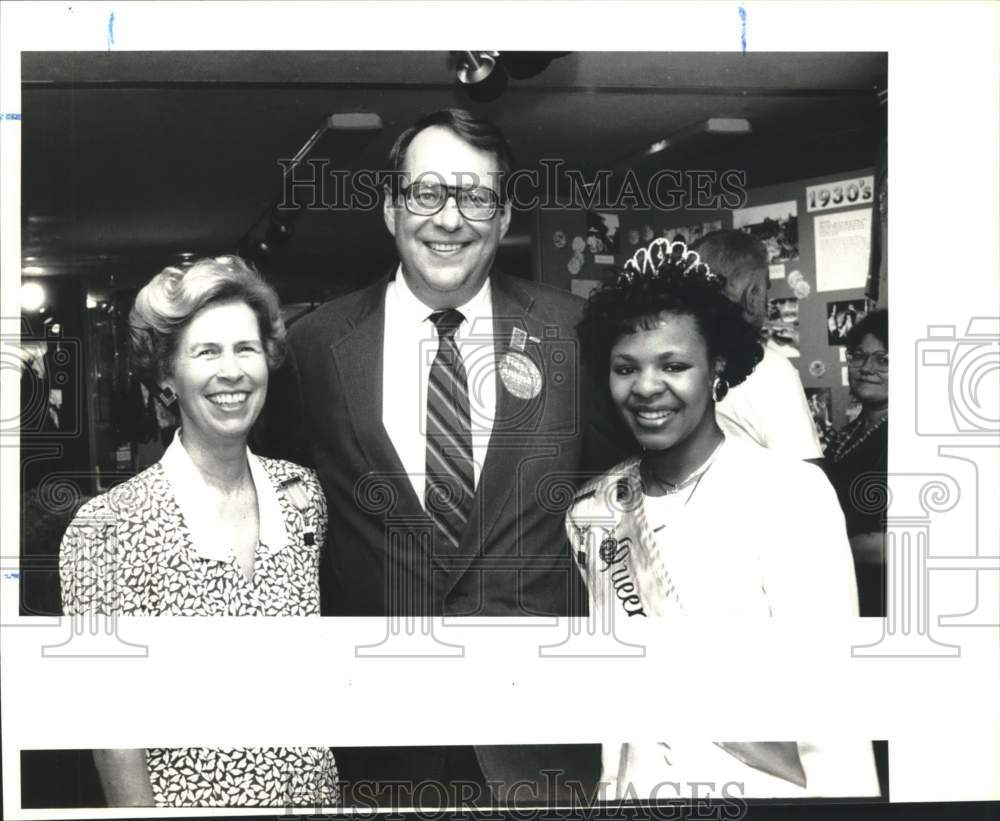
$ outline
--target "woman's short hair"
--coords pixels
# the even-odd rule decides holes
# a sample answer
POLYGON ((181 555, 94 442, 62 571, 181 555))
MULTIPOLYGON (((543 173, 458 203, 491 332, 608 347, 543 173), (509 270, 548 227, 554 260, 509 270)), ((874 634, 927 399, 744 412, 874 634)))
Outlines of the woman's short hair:
MULTIPOLYGON (((698 273, 686 273, 682 267, 666 264, 651 273, 629 277, 623 274, 614 281, 603 284, 591 293, 577 328, 584 364, 599 383, 607 384, 611 349, 622 335, 656 328, 663 313, 691 316, 706 343, 709 360, 724 359, 723 377, 731 387, 743 382, 763 356, 759 333, 744 317, 741 308, 725 297, 725 277, 707 275, 707 266, 701 265, 698 273)), ((686 257, 686 249, 679 256, 686 257)))
POLYGON ((864 336, 870 334, 875 337, 884 348, 888 351, 888 311, 884 309, 879 309, 870 312, 863 318, 852 326, 846 337, 846 347, 851 348, 856 348, 860 346, 864 336))
POLYGON ((201 310, 210 305, 234 302, 244 302, 256 315, 269 368, 274 369, 282 363, 285 352, 285 329, 277 294, 250 265, 237 255, 202 259, 185 268, 171 266, 164 269, 140 290, 129 316, 130 343, 134 369, 141 380, 154 385, 163 377, 171 374, 180 336, 187 325, 201 310))

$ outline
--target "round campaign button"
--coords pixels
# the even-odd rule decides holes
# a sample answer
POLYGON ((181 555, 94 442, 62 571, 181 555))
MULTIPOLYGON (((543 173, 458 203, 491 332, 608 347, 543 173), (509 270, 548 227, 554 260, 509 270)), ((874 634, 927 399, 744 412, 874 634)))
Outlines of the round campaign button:
POLYGON ((507 351, 501 359, 499 365, 501 379, 506 389, 515 396, 525 400, 534 398, 540 393, 542 385, 542 377, 538 368, 527 355, 514 351, 507 351))

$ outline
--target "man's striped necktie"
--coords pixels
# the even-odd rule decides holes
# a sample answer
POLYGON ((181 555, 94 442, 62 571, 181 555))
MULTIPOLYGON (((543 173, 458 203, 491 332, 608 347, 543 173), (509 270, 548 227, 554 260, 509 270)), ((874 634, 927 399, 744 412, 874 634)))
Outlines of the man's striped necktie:
POLYGON ((438 350, 430 370, 427 396, 425 509, 446 539, 446 546, 458 548, 471 512, 474 495, 474 477, 470 411, 466 372, 455 339, 455 332, 465 318, 458 310, 450 309, 431 314, 430 318, 436 327, 439 340, 438 350))

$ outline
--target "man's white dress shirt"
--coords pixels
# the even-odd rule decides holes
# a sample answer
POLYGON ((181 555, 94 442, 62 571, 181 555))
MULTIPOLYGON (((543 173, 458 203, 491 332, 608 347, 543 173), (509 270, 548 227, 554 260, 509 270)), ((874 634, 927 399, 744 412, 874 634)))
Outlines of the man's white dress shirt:
MULTIPOLYGON (((423 304, 409 287, 400 269, 387 288, 385 299, 385 322, 383 339, 382 422, 408 476, 421 506, 425 505, 426 465, 426 414, 429 374, 438 349, 437 330, 429 317, 437 310, 423 304)), ((453 307, 465 317, 454 336, 466 371, 469 394, 475 482, 477 487, 488 448, 496 413, 496 394, 493 316, 489 279, 468 302, 453 307)))

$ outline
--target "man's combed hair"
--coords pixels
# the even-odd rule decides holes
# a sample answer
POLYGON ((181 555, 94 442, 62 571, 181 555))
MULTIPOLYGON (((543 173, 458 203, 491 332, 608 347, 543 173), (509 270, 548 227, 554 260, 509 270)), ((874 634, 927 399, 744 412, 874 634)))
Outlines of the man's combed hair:
POLYGON ((388 160, 387 178, 384 182, 394 197, 398 194, 407 151, 414 138, 421 132, 430 127, 444 127, 474 148, 493 154, 497 161, 500 179, 479 181, 479 185, 492 186, 502 195, 504 181, 514 168, 514 158, 509 144, 500 129, 487 120, 481 119, 464 109, 450 108, 434 112, 424 117, 400 134, 391 148, 388 160))
POLYGON ((607 384, 611 349, 622 335, 656 328, 663 313, 691 316, 706 342, 710 361, 721 357, 725 362, 723 376, 731 387, 743 382, 763 356, 758 333, 743 317, 742 309, 727 299, 723 292, 725 280, 708 281, 701 277, 667 273, 656 276, 640 276, 626 282, 622 279, 604 284, 591 293, 577 328, 584 364, 600 384, 607 384))
POLYGON ((133 368, 140 379, 151 385, 171 373, 180 337, 184 329, 200 310, 212 304, 243 302, 252 309, 258 321, 261 338, 269 367, 273 369, 281 364, 285 351, 285 328, 277 295, 252 267, 236 256, 200 259, 187 268, 168 267, 156 275, 139 293, 129 316, 130 346, 133 368))
POLYGON ((717 230, 706 235, 692 244, 691 250, 697 252, 702 260, 717 274, 725 277, 731 286, 743 289, 749 276, 759 271, 767 269, 768 263, 767 251, 762 243, 751 235, 739 230, 717 230))

